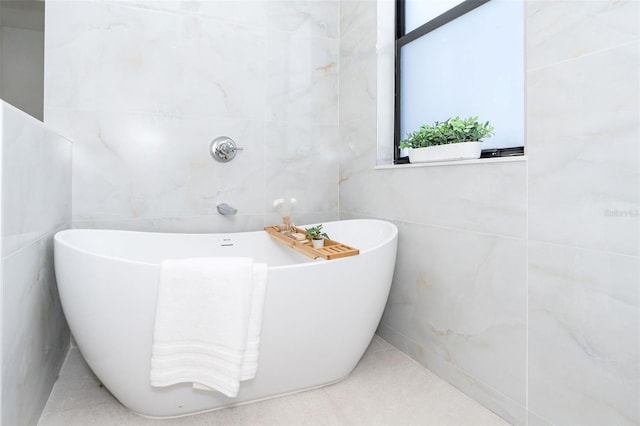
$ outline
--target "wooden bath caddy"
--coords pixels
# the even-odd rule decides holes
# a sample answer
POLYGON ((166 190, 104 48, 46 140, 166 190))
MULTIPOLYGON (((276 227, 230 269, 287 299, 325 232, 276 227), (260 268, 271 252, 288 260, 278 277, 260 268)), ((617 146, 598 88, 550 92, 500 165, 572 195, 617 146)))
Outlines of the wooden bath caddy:
MULTIPOLYGON (((275 239, 280 242, 302 253, 311 258, 315 259, 319 257, 329 260, 352 256, 359 254, 359 250, 333 240, 325 239, 324 247, 319 249, 313 248, 311 242, 307 240, 298 241, 291 237, 280 233, 278 226, 268 226, 263 229, 275 239)), ((295 228, 298 233, 305 234, 305 230, 301 228, 295 228)))

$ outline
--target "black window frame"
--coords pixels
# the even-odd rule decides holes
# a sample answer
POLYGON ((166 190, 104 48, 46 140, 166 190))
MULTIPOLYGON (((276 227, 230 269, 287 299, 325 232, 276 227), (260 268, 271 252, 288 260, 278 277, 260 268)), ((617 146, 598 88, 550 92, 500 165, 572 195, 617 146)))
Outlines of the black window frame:
MULTIPOLYGON (((405 10, 405 0, 396 0, 395 57, 395 82, 394 105, 394 164, 403 164, 409 162, 408 157, 400 157, 400 150, 399 146, 401 138, 400 130, 401 102, 400 96, 401 92, 401 48, 413 41, 437 29, 475 9, 487 3, 492 0, 466 0, 411 31, 405 34, 406 21, 405 10)), ((524 147, 514 147, 512 148, 503 148, 482 150, 481 158, 490 158, 512 156, 520 156, 524 155, 524 147)))

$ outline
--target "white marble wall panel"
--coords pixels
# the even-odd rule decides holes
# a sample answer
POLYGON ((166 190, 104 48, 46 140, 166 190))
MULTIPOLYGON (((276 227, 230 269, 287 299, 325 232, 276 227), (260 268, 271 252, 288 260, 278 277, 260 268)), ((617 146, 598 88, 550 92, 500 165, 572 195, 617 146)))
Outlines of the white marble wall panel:
MULTIPOLYGON (((132 2, 124 2, 125 6, 144 8, 157 11, 163 11, 210 18, 225 22, 253 27, 263 27, 266 25, 265 20, 265 11, 269 0, 244 0, 240 1, 234 0, 197 0, 185 1, 163 0, 136 0, 132 2)), ((117 5, 124 5, 121 1, 108 1, 117 5)))
MULTIPOLYGON (((358 52, 359 43, 352 49, 341 47, 341 54, 346 56, 347 59, 341 61, 341 75, 347 77, 353 77, 351 84, 341 86, 340 91, 341 96, 340 109, 340 114, 343 119, 360 123, 367 120, 375 119, 376 109, 376 76, 375 61, 372 61, 367 52, 358 52)), ((367 146, 371 143, 362 143, 367 146)))
POLYGON ((400 234, 397 265, 392 289, 384 316, 383 323, 423 346, 433 353, 524 406, 525 400, 526 314, 526 242, 522 240, 402 223, 398 223, 400 234))
POLYGON ((530 242, 529 250, 529 409, 556 424, 600 425, 604 424, 631 425, 640 423, 640 394, 638 378, 640 374, 640 313, 639 306, 640 258, 536 242, 530 242))
POLYGON ((69 344, 69 333, 59 300, 53 267, 53 234, 49 234, 40 240, 3 259, 2 338, 2 424, 11 425, 36 423, 45 404, 64 360, 69 344))
POLYGON ((293 32, 300 36, 312 36, 339 39, 340 35, 340 12, 341 2, 337 0, 303 1, 292 0, 286 1, 268 1, 266 4, 267 16, 266 14, 267 26, 271 29, 293 32))
POLYGON ((244 2, 218 1, 159 2, 155 1, 55 2, 47 6, 47 95, 45 121, 74 141, 74 220, 77 226, 114 227, 120 220, 123 227, 158 226, 167 229, 212 230, 227 223, 234 229, 249 223, 251 229, 273 211, 272 198, 315 193, 298 207, 312 217, 338 217, 338 169, 334 154, 338 142, 339 62, 339 3, 334 1, 281 2, 276 0, 244 2), (230 164, 215 163, 207 154, 208 142, 220 135, 230 136, 244 149, 230 164), (215 204, 226 201, 238 209, 241 218, 203 219, 215 215, 215 204), (321 174, 302 170, 314 162, 323 165, 321 174), (316 158, 299 158, 312 152, 316 158))
POLYGON ((74 220, 126 218, 149 218, 203 216, 217 214, 215 206, 224 201, 236 207, 243 214, 262 214, 264 202, 264 122, 254 120, 183 118, 131 113, 62 112, 50 111, 52 119, 63 124, 71 139, 83 142, 74 143, 73 183, 74 205, 74 220), (209 141, 220 135, 229 136, 244 148, 231 163, 218 163, 209 156, 209 141))
POLYGON ((417 343, 387 326, 381 323, 377 333, 423 365, 428 369, 463 391, 477 401, 499 415, 511 424, 518 425, 526 424, 527 415, 525 407, 520 403, 514 401, 487 384, 470 375, 463 370, 447 361, 427 347, 417 343))
POLYGON ((264 98, 264 29, 237 25, 189 15, 158 12, 143 8, 127 7, 118 3, 55 2, 47 6, 47 82, 45 94, 45 106, 77 110, 96 110, 108 112, 150 112, 163 115, 207 117, 263 118, 265 109, 264 98))
POLYGON ((2 152, 2 244, 4 257, 36 241, 46 234, 70 221, 71 199, 71 145, 69 141, 57 135, 48 129, 37 120, 3 102, 2 152))
POLYGON ((349 211, 411 222, 521 238, 525 236, 526 222, 526 168, 523 162, 507 162, 452 166, 441 166, 391 170, 372 170, 373 164, 368 164, 368 171, 350 177, 343 173, 341 184, 341 209, 349 211), (361 190, 363 185, 372 185, 383 197, 371 197, 369 192, 361 190))
POLYGON ((41 122, 2 101, 1 110, 1 154, 2 256, 1 262, 2 308, 2 424, 35 424, 45 404, 65 356, 69 343, 69 333, 59 301, 53 269, 52 239, 55 232, 68 226, 71 219, 71 143, 45 127, 41 122))
MULTIPOLYGON (((500 294, 495 301, 490 300, 489 291, 474 298, 479 307, 471 304, 468 315, 459 315, 459 309, 467 309, 469 298, 466 293, 480 294, 481 284, 476 292, 468 290, 464 278, 475 280, 472 274, 461 272, 455 277, 440 280, 436 275, 446 272, 449 268, 439 268, 436 264, 447 264, 447 258, 457 257, 460 262, 462 257, 448 250, 432 257, 433 246, 440 253, 439 237, 452 240, 448 247, 458 244, 477 247, 482 240, 486 243, 492 239, 505 240, 494 249, 489 242, 484 247, 494 254, 494 262, 498 262, 504 251, 514 244, 518 247, 506 261, 516 263, 503 271, 495 263, 486 269, 494 269, 497 275, 503 277, 525 273, 522 265, 526 260, 521 241, 450 230, 426 227, 397 221, 400 232, 398 259, 392 289, 383 319, 377 331, 385 339, 423 365, 457 387, 513 424, 526 424, 526 412, 524 404, 526 322, 522 314, 526 300, 526 288, 523 281, 504 283, 505 294, 500 294), (490 329, 462 339, 460 334, 468 334, 469 326, 496 324, 504 320, 503 329, 520 330, 504 339, 499 333, 492 333, 490 329), (451 329, 444 333, 438 333, 428 322, 449 322, 451 329), (445 313, 440 304, 448 306, 455 315, 445 313), (513 399, 505 393, 506 388, 513 391, 513 399), (494 315, 492 309, 497 309, 500 314, 494 315), (477 243, 466 245, 469 240, 477 243), (499 354, 489 355, 494 350, 499 354), (415 238, 422 240, 416 244, 415 238)), ((354 219, 368 217, 341 211, 341 219, 354 219)), ((490 282, 490 273, 477 278, 481 281, 490 282)))
POLYGON ((301 35, 296 31, 267 30, 267 74, 266 78, 267 114, 267 121, 312 123, 316 125, 337 125, 339 112, 339 41, 333 38, 301 35))
POLYGON ((527 69, 535 69, 566 60, 571 59, 639 39, 640 28, 638 24, 640 12, 640 2, 633 0, 610 1, 606 0, 594 0, 577 3, 571 0, 550 1, 529 0, 525 2, 526 7, 527 37, 527 69))
POLYGON ((634 255, 640 254, 639 234, 640 230, 640 123, 638 112, 640 108, 640 80, 637 75, 640 64, 640 44, 636 42, 530 72, 528 78, 528 133, 529 179, 529 235, 532 239, 634 255))
POLYGON ((376 28, 376 12, 375 3, 366 5, 359 2, 343 1, 341 5, 341 28, 343 32, 340 45, 341 65, 340 75, 341 81, 340 119, 341 144, 344 153, 341 157, 341 181, 348 179, 356 171, 367 172, 376 161, 375 146, 370 143, 376 138, 376 65, 375 46, 369 40, 375 40, 376 28))
POLYGON ((296 124, 288 124, 273 122, 267 124, 265 161, 266 167, 266 184, 265 211, 273 211, 272 203, 274 199, 295 197, 297 201, 296 212, 322 211, 326 212, 337 211, 339 202, 338 183, 339 166, 336 158, 341 151, 338 145, 339 133, 338 126, 311 126, 300 123, 296 124))
POLYGON ((640 82, 638 76, 640 61, 640 5, 636 1, 552 2, 528 2, 527 12, 528 102, 527 149, 529 160, 529 402, 530 424, 637 424, 640 418, 639 332, 638 294, 640 239, 640 82))

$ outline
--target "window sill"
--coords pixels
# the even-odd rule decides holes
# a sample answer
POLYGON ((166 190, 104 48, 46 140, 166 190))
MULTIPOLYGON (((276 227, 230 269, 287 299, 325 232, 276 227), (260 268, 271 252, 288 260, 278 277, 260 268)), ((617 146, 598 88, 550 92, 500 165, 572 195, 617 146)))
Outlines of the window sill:
POLYGON ((377 165, 373 168, 377 170, 392 169, 401 169, 406 168, 427 167, 450 166, 458 165, 479 164, 492 163, 515 162, 522 162, 527 160, 526 154, 523 156, 503 157, 497 158, 487 158, 468 160, 447 161, 424 163, 400 164, 387 164, 377 165))

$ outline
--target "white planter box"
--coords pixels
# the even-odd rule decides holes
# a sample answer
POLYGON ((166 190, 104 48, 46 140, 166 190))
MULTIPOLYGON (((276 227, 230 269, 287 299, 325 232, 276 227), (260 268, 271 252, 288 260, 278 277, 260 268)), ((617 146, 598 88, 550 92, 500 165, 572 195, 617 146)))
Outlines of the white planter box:
POLYGON ((463 142, 461 143, 456 143, 432 146, 423 148, 412 148, 409 152, 409 158, 411 163, 448 161, 470 159, 476 159, 480 158, 482 147, 482 142, 463 142))

